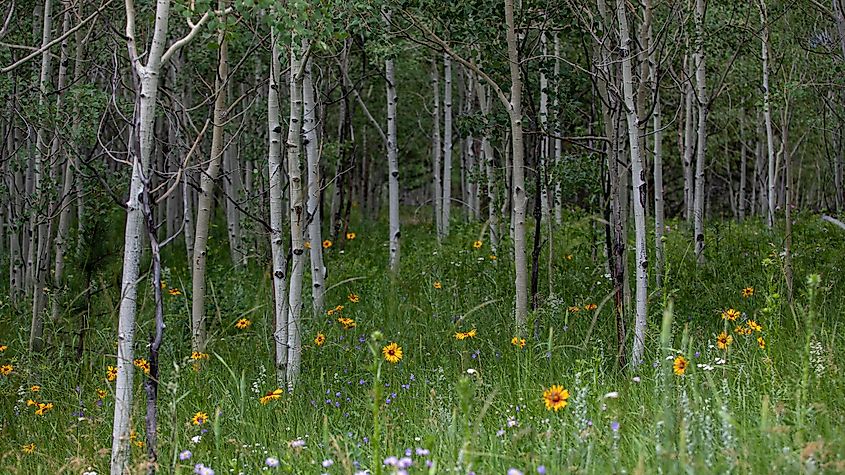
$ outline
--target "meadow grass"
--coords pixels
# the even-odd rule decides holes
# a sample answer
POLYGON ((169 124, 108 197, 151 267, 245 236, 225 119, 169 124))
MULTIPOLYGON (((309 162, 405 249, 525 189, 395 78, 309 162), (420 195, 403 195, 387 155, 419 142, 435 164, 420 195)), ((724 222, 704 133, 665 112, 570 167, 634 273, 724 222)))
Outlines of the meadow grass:
MULTIPOLYGON (((295 391, 262 405, 260 397, 277 388, 272 353, 272 285, 265 261, 238 272, 229 267, 224 229, 217 227, 210 243, 208 360, 192 361, 190 347, 190 276, 182 251, 175 248, 164 253, 165 281, 183 295, 165 295, 166 332, 161 359, 159 465, 163 473, 193 473, 198 462, 218 473, 406 473, 568 473, 831 473, 845 471, 845 436, 840 317, 845 309, 842 269, 845 234, 808 214, 799 216, 794 229, 794 299, 790 303, 784 284, 780 234, 768 232, 760 223, 713 222, 707 232, 707 265, 697 268, 685 223, 669 222, 666 289, 651 294, 646 363, 636 370, 618 370, 610 284, 603 257, 603 230, 589 217, 572 212, 555 235, 552 272, 540 265, 541 306, 532 315, 525 346, 512 344, 512 264, 504 247, 495 255, 480 225, 458 225, 439 247, 426 223, 403 226, 400 275, 387 274, 386 228, 381 223, 356 227, 357 238, 328 249, 328 307, 344 306, 330 315, 312 315, 309 296, 305 296, 303 372, 295 391), (542 392, 557 383, 570 393, 565 408, 547 411, 542 392), (395 365, 384 360, 380 349, 392 341, 403 347, 403 358, 395 365), (673 373, 673 362, 681 354, 690 362, 682 377, 673 373), (763 328, 746 335, 734 331, 752 319, 763 328), (734 339, 726 350, 718 348, 716 337, 723 330, 734 339), (736 322, 726 322, 721 315, 729 307, 743 312, 736 322), (344 330, 337 317, 353 318, 357 326, 344 330), (191 423, 197 411, 209 415, 201 425, 191 423), (477 335, 458 340, 455 334, 473 329, 477 335), (243 330, 234 326, 243 317, 252 323, 243 330), (740 295, 744 287, 755 289, 752 298, 740 295), (313 341, 319 332, 326 336, 321 347, 313 341), (268 467, 268 458, 278 460, 278 467, 268 467)), ((91 307, 73 300, 61 321, 49 325, 50 344, 43 355, 27 355, 28 313, 3 301, 0 365, 13 364, 12 373, 0 377, 0 472, 27 474, 108 472, 114 387, 107 379, 107 367, 114 364, 119 270, 118 251, 93 273, 91 307), (77 357, 81 314, 88 315, 82 358, 77 357), (54 405, 39 416, 27 400, 54 405)), ((138 473, 144 472, 144 374, 136 371, 133 462, 138 473)), ((150 288, 140 297, 136 357, 146 357, 152 310, 150 288)), ((80 270, 69 294, 84 290, 80 270)))

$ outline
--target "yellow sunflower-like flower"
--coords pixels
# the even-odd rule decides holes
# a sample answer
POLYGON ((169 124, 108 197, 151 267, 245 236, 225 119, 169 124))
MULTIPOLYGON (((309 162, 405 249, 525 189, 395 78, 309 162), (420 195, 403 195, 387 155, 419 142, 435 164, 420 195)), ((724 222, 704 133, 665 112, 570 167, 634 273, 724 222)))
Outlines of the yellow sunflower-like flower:
POLYGON ((30 391, 33 392, 40 392, 41 390, 41 386, 37 385, 33 385, 30 387, 30 391))
POLYGON ((734 321, 740 316, 740 312, 739 311, 732 308, 730 308, 722 312, 722 319, 730 321, 734 321))
POLYGON ((8 346, 6 345, 0 345, 0 352, 5 352, 8 348, 8 346))
POLYGON ((356 322, 351 318, 346 317, 342 317, 337 319, 338 322, 343 326, 344 330, 348 330, 352 329, 356 327, 356 322))
POLYGON ((360 300, 359 294, 351 293, 349 295, 348 293, 347 299, 352 303, 358 303, 360 300))
POLYGON ((106 377, 107 377, 107 381, 111 382, 116 380, 117 376, 117 368, 109 365, 107 368, 107 372, 106 377))
POLYGON ((754 288, 749 286, 742 289, 741 294, 743 298, 749 298, 753 296, 755 291, 754 288))
POLYGON ((321 346, 325 343, 326 337, 322 332, 319 332, 314 339, 314 342, 318 347, 321 346))
POLYGON ((732 344, 733 340, 732 336, 723 331, 717 337, 717 345, 719 349, 725 350, 732 344))
POLYGON ((456 332, 455 335, 455 339, 461 341, 459 340, 463 340, 467 338, 467 334, 464 332, 456 332))
POLYGON ((0 366, 0 372, 3 376, 7 376, 11 374, 14 369, 13 365, 9 364, 4 365, 0 366))
POLYGON ((259 400, 261 404, 265 405, 272 401, 280 399, 283 394, 283 389, 276 389, 271 391, 270 391, 260 398, 259 400))
POLYGON ((331 248, 333 244, 332 241, 328 240, 324 240, 322 243, 322 247, 325 249, 331 248))
POLYGON ((346 235, 346 239, 352 241, 350 240, 354 240, 357 236, 355 232, 347 232, 346 235))
POLYGON ((30 444, 23 445, 21 449, 21 451, 25 454, 31 454, 35 451, 36 447, 34 443, 28 443, 30 444))
POLYGON ((53 409, 54 406, 53 403, 39 403, 37 404, 38 408, 35 412, 36 415, 42 416, 48 412, 53 409))
POLYGON ((761 336, 757 338, 757 342, 760 349, 765 349, 766 347, 766 343, 765 339, 761 336))
POLYGON ((754 320, 749 320, 747 323, 748 328, 753 331, 760 332, 762 331, 762 326, 759 324, 754 320))
POLYGON ((553 385, 544 391, 543 396, 546 409, 557 411, 567 406, 567 400, 569 397, 569 392, 560 385, 553 385))
POLYGON ((568 311, 571 313, 577 313, 582 309, 578 306, 570 306, 569 308, 568 306, 568 311))
POLYGON ((32 399, 28 399, 26 402, 27 407, 33 406, 37 406, 38 404, 37 402, 32 399))
POLYGON ((192 351, 191 359, 195 361, 204 360, 210 359, 209 358, 209 354, 195 351, 193 353, 192 351))
POLYGON ((496 261, 497 260, 497 256, 492 254, 488 256, 488 259, 492 261, 496 261))
POLYGON ((526 344, 526 340, 523 338, 519 338, 516 336, 514 336, 511 341, 511 344, 520 348, 524 348, 526 344))
POLYGON ((473 242, 473 248, 475 249, 479 249, 483 246, 483 242, 481 240, 477 240, 473 242))
POLYGON ((194 414, 194 415, 191 420, 192 424, 195 425, 200 425, 208 421, 208 417, 207 413, 199 411, 194 414))
POLYGON ((239 318, 235 324, 235 327, 238 329, 243 330, 249 327, 252 323, 249 319, 245 318, 239 318))
POLYGON ((145 374, 149 374, 150 370, 150 364, 145 358, 134 359, 133 363, 135 366, 142 370, 145 374))
POLYGON ((674 359, 673 366, 673 373, 679 376, 684 375, 689 363, 687 359, 683 355, 679 355, 674 359))
POLYGON ((439 281, 434 281, 433 286, 436 289, 441 289, 442 287, 442 283, 439 281))
POLYGON ((182 295, 182 292, 177 288, 172 288, 168 290, 169 295, 173 296, 177 296, 182 295))
POLYGON ((398 363, 403 357, 403 350, 396 342, 392 342, 383 348, 382 351, 385 360, 393 364, 398 363))
POLYGON ((477 334, 477 330, 474 328, 467 332, 466 333, 467 337, 472 338, 474 338, 477 334))
POLYGON ((342 305, 338 305, 333 309, 337 312, 341 312, 345 307, 342 305))
POLYGON ((99 389, 96 389, 96 392, 98 399, 105 399, 106 395, 107 397, 107 393, 105 390, 101 389, 97 388, 99 389))
POLYGON ((332 316, 335 312, 335 310, 333 309, 328 309, 326 312, 326 313, 328 316, 332 316))
POLYGON ((598 304, 592 303, 589 304, 585 305, 584 309, 588 311, 592 311, 596 309, 598 304))

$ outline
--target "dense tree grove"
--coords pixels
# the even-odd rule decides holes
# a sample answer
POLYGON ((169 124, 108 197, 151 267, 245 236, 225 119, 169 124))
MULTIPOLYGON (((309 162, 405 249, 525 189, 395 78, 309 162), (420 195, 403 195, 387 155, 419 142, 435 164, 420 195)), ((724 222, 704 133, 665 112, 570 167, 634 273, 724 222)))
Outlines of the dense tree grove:
MULTIPOLYGON (((165 403, 174 405, 173 352, 189 347, 196 371, 213 352, 244 396, 247 380, 214 352, 235 314, 239 330, 262 320, 258 360, 270 366, 276 389, 261 399, 298 394, 329 375, 303 353, 319 343, 315 324, 332 315, 348 330, 357 326, 336 304, 335 292, 383 274, 386 279, 374 311, 390 321, 416 305, 402 283, 419 279, 421 240, 432 240, 435 260, 457 262, 448 247, 465 240, 498 272, 487 296, 452 319, 457 328, 470 313, 497 308, 498 324, 518 348, 531 341, 551 358, 554 332, 568 329, 573 296, 560 273, 576 249, 608 286, 592 298, 600 305, 583 341, 598 327, 609 355, 601 370, 633 376, 664 359, 667 347, 689 352, 687 332, 670 343, 672 309, 701 310, 677 296, 679 287, 732 271, 723 260, 735 225, 764 238, 752 256, 776 260, 765 309, 784 300, 782 320, 795 320, 820 284, 805 278, 813 266, 792 262, 827 246, 799 241, 802 221, 838 234, 845 203, 845 9, 844 0, 756 0, 749 2, 693 0, 483 0, 477 1, 385 0, 0 0, 0 254, 3 322, 19 333, 0 333, 4 339, 23 338, 19 367, 25 381, 40 382, 52 361, 75 360, 78 366, 62 370, 82 382, 106 360, 112 385, 110 473, 136 473, 140 459, 149 472, 178 465, 165 403), (259 287, 220 290, 229 276, 267 281, 259 287), (365 257, 352 257, 363 232, 376 233, 365 257), (336 252, 372 265, 339 264, 336 252), (143 372, 143 392, 135 391, 138 371, 143 372), (144 440, 142 456, 132 444, 144 440)), ((375 441, 367 474, 399 470, 375 441)), ((544 396, 549 409, 563 408, 570 393, 553 385, 544 396)), ((373 388, 373 438, 379 438, 380 409, 386 388, 373 388)), ((677 354, 665 375, 684 374, 688 360, 677 354)), ((381 362, 380 332, 362 338, 381 362)), ((646 467, 632 447, 628 462, 606 470, 646 467)), ((467 474, 473 463, 462 449, 453 470, 467 474)), ((402 348, 383 347, 388 364, 402 360, 402 348)), ((659 455, 675 442, 648 449, 659 455)), ((800 433, 806 414, 795 415, 800 433)))

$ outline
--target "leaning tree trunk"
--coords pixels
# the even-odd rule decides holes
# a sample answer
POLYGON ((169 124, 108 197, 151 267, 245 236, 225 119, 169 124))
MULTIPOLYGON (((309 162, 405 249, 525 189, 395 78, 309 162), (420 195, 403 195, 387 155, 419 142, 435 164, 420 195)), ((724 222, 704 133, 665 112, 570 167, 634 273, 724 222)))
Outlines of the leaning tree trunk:
POLYGON ((452 151, 452 63, 450 58, 444 54, 444 124, 443 147, 443 162, 442 219, 443 237, 448 236, 450 227, 451 195, 452 151))
POLYGON ((647 270, 645 203, 647 196, 645 186, 643 161, 640 146, 638 118, 635 104, 631 55, 632 51, 624 0, 617 0, 617 16, 620 28, 620 54, 622 58, 622 76, 624 102, 628 127, 628 136, 632 167, 633 205, 636 242, 636 313, 632 359, 632 365, 635 369, 642 363, 645 346, 645 333, 647 325, 647 316, 646 309, 648 279, 647 270))
POLYGON ((307 211, 309 240, 312 244, 310 248, 310 256, 312 287, 312 306, 314 319, 323 313, 324 305, 325 280, 327 272, 323 259, 322 236, 320 205, 322 192, 317 127, 317 105, 312 75, 311 61, 306 62, 302 86, 304 108, 303 131, 308 168, 308 188, 307 211))
POLYGON ((705 180, 706 134, 706 126, 707 110, 709 106, 706 94, 705 59, 704 50, 704 19, 705 11, 704 0, 696 0, 695 20, 696 24, 696 50, 694 55, 696 64, 696 79, 698 106, 698 129, 695 170, 694 201, 694 229, 695 251, 698 264, 704 264, 704 242, 705 180))
MULTIPOLYGON (((395 274, 399 271, 400 249, 399 191, 399 174, 396 113, 397 101, 397 96, 395 79, 394 62, 392 58, 387 58, 385 62, 385 69, 387 93, 387 139, 389 203, 389 270, 395 274)), ((444 225, 448 233, 448 212, 444 217, 444 225)), ((386 11, 385 16, 388 25, 390 22, 390 13, 386 11)), ((448 201, 443 208, 448 210, 448 201)))
POLYGON ((284 187, 284 171, 282 161, 282 126, 280 122, 280 112, 279 93, 281 68, 280 59, 282 52, 278 33, 274 28, 271 32, 272 49, 267 100, 268 116, 268 156, 270 239, 272 259, 272 274, 274 294, 274 309, 275 323, 274 330, 276 375, 279 386, 284 386, 286 375, 287 357, 287 266, 285 248, 285 236, 283 232, 284 216, 284 204, 282 195, 284 187))
POLYGON ((198 202, 195 228, 192 277, 192 351, 204 352, 207 341, 205 308, 207 244, 214 201, 214 188, 219 174, 224 148, 224 130, 226 119, 226 89, 228 77, 228 43, 225 30, 221 26, 218 32, 218 65, 215 83, 215 92, 216 96, 214 104, 212 138, 209 163, 201 176, 201 186, 198 202))
POLYGON ((440 91, 439 70, 436 59, 431 59, 431 76, 433 95, 433 106, 432 147, 433 175, 434 180, 433 185, 434 190, 433 195, 436 235, 437 235, 438 243, 443 236, 442 212, 443 204, 441 167, 442 151, 442 144, 440 128, 440 91))

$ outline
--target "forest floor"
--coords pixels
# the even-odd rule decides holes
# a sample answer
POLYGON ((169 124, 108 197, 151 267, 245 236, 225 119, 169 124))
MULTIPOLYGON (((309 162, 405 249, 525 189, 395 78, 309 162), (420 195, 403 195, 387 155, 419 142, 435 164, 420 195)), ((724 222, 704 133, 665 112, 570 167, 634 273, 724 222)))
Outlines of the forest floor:
MULTIPOLYGON (((216 228, 210 244, 208 358, 192 359, 190 347, 190 277, 183 251, 174 248, 165 252, 165 332, 159 406, 159 464, 162 473, 201 473, 197 463, 218 473, 429 473, 525 474, 598 473, 830 473, 845 471, 845 380, 842 367, 845 233, 810 214, 800 214, 794 227, 794 298, 790 303, 784 281, 781 233, 770 234, 758 221, 744 224, 713 220, 707 230, 706 265, 696 267, 688 226, 672 221, 666 238, 668 267, 664 292, 656 292, 651 277, 646 362, 637 369, 618 370, 611 287, 603 257, 603 232, 590 217, 572 214, 555 234, 553 260, 544 251, 539 271, 540 308, 531 314, 531 336, 515 340, 512 310, 513 267, 506 248, 494 254, 480 225, 458 225, 439 247, 427 224, 403 226, 400 275, 387 274, 386 228, 380 224, 357 227, 355 240, 336 243, 327 250, 329 314, 310 315, 310 296, 306 295, 302 375, 294 393, 274 394, 272 291, 267 262, 254 263, 245 270, 231 270, 223 226, 216 228), (402 348, 397 359, 382 350, 393 342, 402 348)), ((9 474, 108 473, 114 400, 107 369, 115 364, 120 249, 92 275, 92 299, 86 303, 83 271, 77 271, 64 317, 46 328, 52 340, 42 356, 27 355, 29 316, 4 299, 0 308, 0 366, 0 419, 0 472, 9 474), (85 323, 83 357, 77 357, 80 321, 85 323)), ((135 371, 133 465, 144 473, 144 372, 135 371)), ((136 357, 146 358, 152 311, 151 291, 146 284, 140 297, 136 357)))

